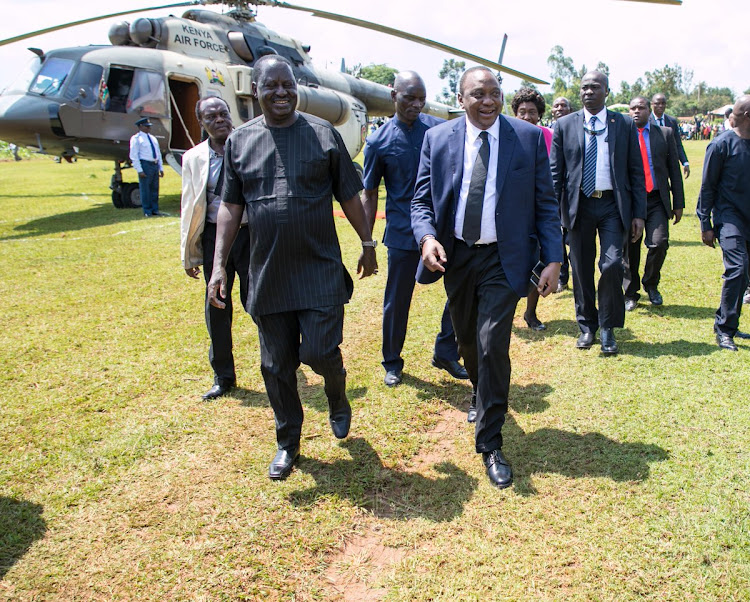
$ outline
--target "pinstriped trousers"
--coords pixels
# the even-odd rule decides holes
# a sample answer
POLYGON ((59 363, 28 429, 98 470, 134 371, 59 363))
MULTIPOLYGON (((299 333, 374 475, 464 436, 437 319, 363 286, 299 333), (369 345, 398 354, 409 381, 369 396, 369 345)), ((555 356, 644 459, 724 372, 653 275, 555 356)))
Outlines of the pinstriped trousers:
POLYGON ((261 353, 261 370, 269 399, 275 418, 278 449, 289 450, 299 445, 303 420, 303 410, 297 387, 296 371, 301 362, 306 364, 325 379, 324 389, 328 400, 330 414, 335 413, 346 401, 346 373, 339 345, 343 339, 344 305, 337 305, 310 309, 252 316, 258 328, 261 353))

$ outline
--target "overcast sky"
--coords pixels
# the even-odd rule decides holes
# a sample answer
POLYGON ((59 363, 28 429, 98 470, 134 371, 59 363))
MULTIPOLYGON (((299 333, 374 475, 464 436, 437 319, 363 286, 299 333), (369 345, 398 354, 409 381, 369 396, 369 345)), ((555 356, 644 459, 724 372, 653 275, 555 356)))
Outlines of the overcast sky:
MULTIPOLYGON (((611 89, 618 90, 623 79, 631 83, 648 70, 676 64, 694 71, 693 86, 702 80, 711 86, 728 86, 738 95, 750 87, 750 45, 732 24, 747 21, 748 0, 685 0, 681 7, 609 0, 475 0, 467 1, 341 0, 300 1, 295 4, 340 13, 402 29, 496 61, 504 32, 510 35, 503 63, 520 71, 548 80, 550 71, 546 61, 552 47, 559 44, 578 67, 584 64, 591 69, 601 60, 611 68, 611 89)), ((271 29, 296 38, 312 47, 311 54, 317 65, 338 69, 343 56, 347 65, 384 63, 399 69, 414 69, 424 76, 431 99, 444 85, 437 75, 447 54, 396 38, 280 8, 260 7, 258 20, 271 29)), ((0 39, 62 23, 131 8, 159 5, 158 0, 117 0, 106 2, 90 0, 19 0, 5 3, 0 29, 0 39)), ((31 55, 26 48, 31 45, 47 50, 61 47, 108 43, 107 33, 111 24, 119 19, 111 19, 41 36, 0 48, 0 90, 12 81, 31 55)), ((123 17, 131 21, 139 16, 159 17, 171 13, 181 15, 184 7, 123 17)), ((507 76, 503 87, 509 91, 517 88, 520 80, 507 76)))

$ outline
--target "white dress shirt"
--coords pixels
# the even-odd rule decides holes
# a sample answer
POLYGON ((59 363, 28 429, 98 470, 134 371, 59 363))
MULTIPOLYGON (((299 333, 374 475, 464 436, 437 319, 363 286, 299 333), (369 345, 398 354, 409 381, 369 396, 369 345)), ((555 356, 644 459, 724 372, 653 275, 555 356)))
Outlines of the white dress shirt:
MULTIPOLYGON (((497 242, 495 216, 497 189, 496 185, 499 147, 499 117, 487 131, 490 148, 490 153, 482 212, 480 237, 475 244, 485 244, 497 242)), ((479 135, 483 131, 472 124, 466 118, 466 131, 464 145, 463 172, 459 198, 457 204, 454 231, 454 236, 463 240, 463 227, 468 193, 471 181, 472 171, 482 143, 479 135)))
MULTIPOLYGON (((596 186, 599 191, 613 190, 613 186, 611 174, 610 158, 608 146, 608 133, 607 112, 605 107, 600 112, 595 115, 596 119, 594 130, 598 132, 604 130, 604 133, 596 135, 597 145, 596 186)), ((591 130, 591 119, 592 115, 588 110, 584 108, 585 127, 591 130)), ((591 135, 586 133, 585 138, 591 135)), ((586 146, 588 146, 588 140, 586 140, 586 146)))
POLYGON ((140 131, 130 139, 130 147, 129 156, 134 168, 138 173, 142 172, 141 161, 143 160, 157 163, 159 172, 163 171, 163 167, 161 154, 158 142, 154 136, 145 132, 140 131), (154 152, 148 138, 150 138, 153 145, 153 149, 155 150, 156 158, 154 158, 154 152))

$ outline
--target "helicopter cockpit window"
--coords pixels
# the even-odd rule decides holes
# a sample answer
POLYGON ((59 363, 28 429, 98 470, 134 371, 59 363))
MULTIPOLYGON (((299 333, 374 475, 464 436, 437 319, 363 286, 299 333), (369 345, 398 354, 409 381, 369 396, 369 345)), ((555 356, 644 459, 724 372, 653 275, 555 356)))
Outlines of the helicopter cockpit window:
POLYGON ((134 76, 130 99, 128 103, 127 111, 147 115, 162 116, 166 115, 166 94, 164 80, 164 76, 159 73, 137 69, 134 76))
POLYGON ((80 103, 83 107, 92 107, 96 105, 100 98, 100 86, 102 78, 103 70, 101 66, 85 62, 80 62, 76 70, 73 74, 64 94, 64 98, 75 99, 79 99, 80 103))
POLYGON ((39 70, 41 65, 41 60, 38 56, 34 56, 26 65, 24 69, 8 87, 6 92, 10 93, 14 92, 19 93, 25 93, 27 92, 32 81, 33 81, 39 70))
POLYGON ((53 57, 46 60, 29 91, 44 96, 56 96, 60 91, 75 63, 73 60, 59 58, 53 57))

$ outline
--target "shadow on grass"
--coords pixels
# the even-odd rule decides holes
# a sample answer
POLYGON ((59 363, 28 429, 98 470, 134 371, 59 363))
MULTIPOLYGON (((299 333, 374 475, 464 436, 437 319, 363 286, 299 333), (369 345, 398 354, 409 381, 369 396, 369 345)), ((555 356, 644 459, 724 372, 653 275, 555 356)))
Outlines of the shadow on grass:
MULTIPOLYGON (((130 209, 117 209, 111 204, 102 203, 93 205, 83 210, 56 214, 35 219, 19 224, 13 229, 17 234, 1 237, 0 240, 12 240, 63 233, 119 223, 131 222, 144 219, 143 213, 140 208, 130 209)), ((167 195, 160 203, 160 209, 176 217, 179 210, 179 195, 167 195)))
MULTIPOLYGON (((652 343, 634 340, 630 340, 620 347, 621 354, 647 358, 666 356, 686 357, 708 355, 720 350, 716 344, 711 344, 704 342, 696 342, 681 340, 670 341, 665 343, 652 343)), ((708 336, 714 337, 712 333, 708 336)))
POLYGON ((606 477, 618 482, 645 481, 650 475, 650 463, 667 460, 670 454, 658 445, 641 443, 621 443, 598 433, 580 434, 553 428, 543 428, 526 434, 509 414, 503 429, 504 448, 510 451, 515 473, 515 490, 521 495, 528 496, 537 494, 532 481, 533 474, 554 473, 573 478, 592 477, 606 477))
POLYGON ((572 338, 577 338, 580 333, 577 324, 575 320, 552 320, 544 322, 547 327, 544 331, 534 331, 525 325, 513 328, 513 333, 521 339, 530 341, 541 340, 551 336, 556 336, 561 334, 568 335, 572 338))
POLYGON ((442 380, 442 375, 437 381, 427 381, 404 372, 402 384, 413 387, 416 391, 417 398, 421 400, 426 400, 435 398, 445 402, 459 409, 467 409, 472 390, 471 382, 467 380, 442 380))
POLYGON ((689 241, 675 240, 669 239, 669 247, 690 246, 704 246, 702 240, 691 240, 689 241))
POLYGON ((290 502, 298 507, 314 504, 321 497, 334 495, 342 499, 348 499, 354 504, 371 512, 377 517, 401 520, 422 518, 436 522, 449 521, 462 514, 465 505, 478 485, 477 480, 451 462, 444 462, 434 465, 434 469, 445 476, 432 479, 415 472, 408 472, 385 467, 377 453, 367 441, 361 438, 352 438, 339 444, 350 452, 351 459, 325 463, 313 458, 301 457, 296 470, 310 474, 316 481, 315 487, 290 493, 290 502))
POLYGON ((29 549, 36 540, 42 538, 47 529, 46 522, 41 516, 43 509, 41 505, 0 495, 0 579, 4 578, 7 573, 29 549))
POLYGON ((540 413, 548 409, 550 404, 544 398, 554 391, 553 387, 547 384, 533 383, 525 386, 511 384, 509 395, 509 407, 517 412, 527 414, 540 413))
MULTIPOLYGON (((655 315, 678 318, 693 319, 700 319, 698 320, 710 319, 714 317, 716 309, 711 307, 699 306, 665 304, 661 306, 652 306, 647 300, 644 302, 639 302, 638 309, 644 309, 655 315)), ((719 296, 717 294, 716 301, 718 307, 719 296)))
MULTIPOLYGON (((317 411, 324 412, 328 412, 328 403, 323 384, 311 384, 302 370, 297 370, 297 386, 300 398, 303 408, 308 407, 317 411)), ((239 404, 243 407, 270 407, 270 403, 266 391, 257 391, 238 387, 233 390, 233 396, 241 400, 239 404)), ((364 397, 367 392, 367 387, 356 387, 352 388, 347 388, 347 396, 350 402, 357 399, 364 397)))

